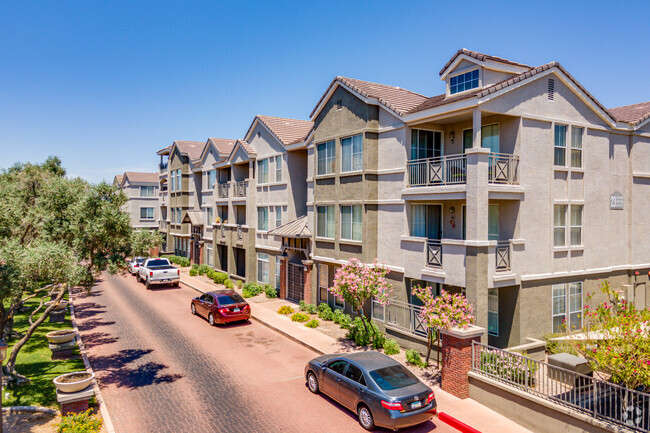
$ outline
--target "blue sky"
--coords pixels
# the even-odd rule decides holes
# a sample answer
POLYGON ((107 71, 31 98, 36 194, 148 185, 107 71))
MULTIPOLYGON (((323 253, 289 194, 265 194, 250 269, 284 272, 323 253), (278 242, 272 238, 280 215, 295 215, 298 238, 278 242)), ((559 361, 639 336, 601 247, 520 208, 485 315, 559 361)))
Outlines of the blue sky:
POLYGON ((59 155, 71 175, 78 175, 95 182, 125 171, 156 171, 158 158, 155 152, 175 139, 204 140, 208 137, 242 138, 256 113, 305 119, 334 76, 341 75, 399 86, 432 96, 444 90, 437 72, 458 49, 463 47, 534 65, 558 61, 608 108, 650 100, 650 57, 646 52, 650 34, 648 2, 575 1, 514 2, 358 1, 317 2, 185 1, 172 2, 156 1, 24 1, 2 2, 0 11, 0 167, 5 168, 17 161, 42 161, 49 155, 59 155))

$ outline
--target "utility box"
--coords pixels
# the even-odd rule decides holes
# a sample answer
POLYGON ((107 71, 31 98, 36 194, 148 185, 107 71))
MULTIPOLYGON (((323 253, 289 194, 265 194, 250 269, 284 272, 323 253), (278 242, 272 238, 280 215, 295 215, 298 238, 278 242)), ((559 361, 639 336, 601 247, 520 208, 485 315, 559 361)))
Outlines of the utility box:
POLYGON ((564 370, 549 368, 549 377, 554 380, 558 381, 570 386, 581 386, 585 385, 583 380, 577 380, 582 379, 577 373, 588 376, 593 376, 593 371, 587 359, 567 353, 559 353, 548 356, 548 364, 554 366, 562 368, 564 370))

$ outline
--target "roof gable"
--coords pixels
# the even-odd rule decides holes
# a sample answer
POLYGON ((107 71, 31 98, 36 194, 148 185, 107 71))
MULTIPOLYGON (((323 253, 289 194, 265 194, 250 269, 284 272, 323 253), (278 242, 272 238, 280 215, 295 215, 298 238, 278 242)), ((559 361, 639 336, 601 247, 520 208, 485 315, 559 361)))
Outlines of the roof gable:
POLYGON ((516 62, 506 59, 469 50, 464 48, 457 51, 441 70, 439 74, 443 80, 458 67, 464 62, 470 62, 487 68, 518 74, 524 71, 532 68, 531 66, 516 62))
POLYGON ((242 140, 237 140, 237 141, 227 160, 228 164, 235 164, 243 162, 256 157, 256 153, 252 147, 246 141, 242 140))
POLYGON ((124 184, 127 180, 131 183, 145 183, 158 184, 159 178, 159 173, 135 172, 125 172, 120 183, 124 184))
POLYGON ((280 143, 285 147, 290 145, 299 143, 305 141, 312 129, 314 125, 312 121, 306 120, 294 119, 262 115, 257 115, 250 126, 245 136, 245 141, 250 142, 252 134, 257 124, 261 125, 280 143))
POLYGON ((217 161, 224 159, 228 157, 232 151, 237 140, 235 139, 208 138, 205 144, 200 157, 197 162, 199 165, 203 165, 209 153, 210 149, 214 150, 217 156, 217 161))
POLYGON ((611 108, 609 110, 618 121, 628 123, 639 125, 650 119, 650 101, 641 103, 611 108))

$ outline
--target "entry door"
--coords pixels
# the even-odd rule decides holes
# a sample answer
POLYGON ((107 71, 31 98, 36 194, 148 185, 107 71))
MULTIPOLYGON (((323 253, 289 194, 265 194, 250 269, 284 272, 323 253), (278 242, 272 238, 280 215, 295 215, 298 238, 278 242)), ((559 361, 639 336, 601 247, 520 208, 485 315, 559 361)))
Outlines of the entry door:
POLYGON ((411 159, 416 160, 420 159, 438 157, 442 156, 442 133, 438 131, 412 130, 411 147, 411 159))
POLYGON ((288 270, 288 284, 287 299, 298 302, 304 298, 304 275, 303 266, 298 264, 293 263, 289 263, 288 270))

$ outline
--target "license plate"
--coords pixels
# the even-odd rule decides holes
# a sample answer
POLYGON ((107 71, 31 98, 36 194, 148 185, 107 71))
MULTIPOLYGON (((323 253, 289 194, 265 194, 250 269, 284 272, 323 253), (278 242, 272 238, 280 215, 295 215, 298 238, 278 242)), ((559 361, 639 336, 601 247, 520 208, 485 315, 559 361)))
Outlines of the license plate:
POLYGON ((233 312, 239 312, 240 310, 240 308, 236 307, 238 308, 233 308, 233 312))
POLYGON ((415 401, 417 402, 413 402, 411 406, 413 408, 411 409, 416 409, 422 407, 422 402, 420 401, 415 401))

